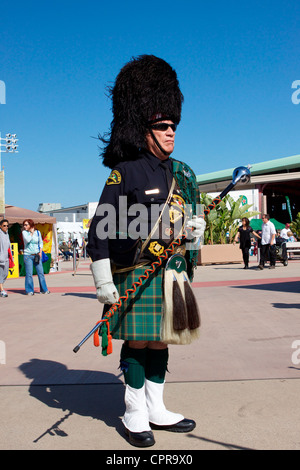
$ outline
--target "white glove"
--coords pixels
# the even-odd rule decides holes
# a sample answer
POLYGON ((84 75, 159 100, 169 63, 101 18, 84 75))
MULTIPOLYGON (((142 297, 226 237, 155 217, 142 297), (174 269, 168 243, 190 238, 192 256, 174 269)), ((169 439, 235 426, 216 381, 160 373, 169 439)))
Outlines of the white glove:
POLYGON ((206 226, 206 224, 205 220, 201 217, 193 216, 193 218, 187 222, 187 227, 192 228, 193 228, 192 233, 191 231, 191 236, 196 238, 198 242, 198 240, 203 237, 206 226))
POLYGON ((98 301, 102 303, 109 304, 113 304, 119 300, 119 294, 116 287, 113 282, 111 270, 110 260, 108 258, 93 262, 90 266, 93 275, 95 286, 97 291, 96 293, 98 301))

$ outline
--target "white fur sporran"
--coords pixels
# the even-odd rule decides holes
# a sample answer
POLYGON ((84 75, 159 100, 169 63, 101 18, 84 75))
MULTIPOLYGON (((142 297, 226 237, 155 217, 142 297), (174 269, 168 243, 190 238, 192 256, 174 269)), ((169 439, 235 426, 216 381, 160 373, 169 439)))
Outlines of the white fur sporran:
MULTIPOLYGON (((177 270, 166 267, 164 274, 164 300, 161 327, 161 341, 168 344, 189 344, 194 340, 199 338, 201 322, 199 308, 195 297, 193 293, 187 273, 183 270, 179 272, 177 270)), ((185 261, 181 255, 174 255, 176 263, 174 265, 174 259, 171 265, 176 268, 179 257, 185 261)))

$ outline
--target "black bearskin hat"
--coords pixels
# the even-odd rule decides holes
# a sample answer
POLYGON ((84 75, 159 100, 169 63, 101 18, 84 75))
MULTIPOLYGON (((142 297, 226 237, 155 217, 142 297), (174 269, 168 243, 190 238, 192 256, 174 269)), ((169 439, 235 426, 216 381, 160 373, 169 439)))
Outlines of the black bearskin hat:
POLYGON ((99 139, 106 145, 102 153, 103 164, 111 169, 119 162, 137 158, 139 149, 145 147, 145 138, 150 122, 167 119, 179 124, 181 117, 181 111, 183 96, 180 90, 176 72, 166 61, 152 55, 142 55, 129 61, 120 71, 113 86, 110 90, 112 101, 113 118, 109 135, 107 139, 101 137, 99 139))

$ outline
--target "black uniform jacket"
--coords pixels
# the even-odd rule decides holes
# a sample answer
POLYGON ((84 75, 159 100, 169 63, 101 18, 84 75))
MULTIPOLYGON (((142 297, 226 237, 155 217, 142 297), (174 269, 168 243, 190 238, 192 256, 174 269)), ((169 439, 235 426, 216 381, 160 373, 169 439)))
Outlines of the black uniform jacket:
MULTIPOLYGON (((157 210, 153 211, 153 205, 162 207, 168 196, 169 190, 166 172, 165 168, 161 164, 161 160, 149 152, 142 151, 139 158, 133 161, 120 162, 112 171, 107 180, 100 198, 99 204, 90 226, 88 238, 87 251, 93 262, 101 259, 110 258, 109 247, 109 238, 115 238, 119 236, 126 237, 129 225, 140 216, 138 208, 135 204, 142 204, 147 211, 147 222, 143 226, 142 231, 143 233, 146 224, 148 234, 154 223, 153 217, 157 215, 157 210)), ((166 161, 170 171, 172 171, 172 161, 168 158, 166 161)), ((146 238, 142 233, 141 238, 146 238)))

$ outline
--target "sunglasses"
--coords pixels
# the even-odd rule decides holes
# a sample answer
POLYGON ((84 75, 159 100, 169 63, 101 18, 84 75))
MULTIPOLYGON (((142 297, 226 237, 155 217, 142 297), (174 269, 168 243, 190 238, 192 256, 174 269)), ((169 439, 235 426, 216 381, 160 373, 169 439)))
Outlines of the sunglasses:
POLYGON ((167 131, 169 127, 171 128, 173 132, 176 132, 177 126, 177 124, 171 123, 173 124, 163 123, 156 123, 151 125, 151 129, 161 131, 167 131))
POLYGON ((2 224, 2 227, 8 227, 8 224, 2 224))

